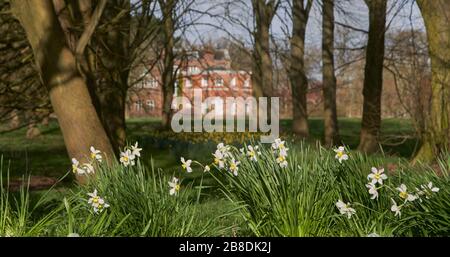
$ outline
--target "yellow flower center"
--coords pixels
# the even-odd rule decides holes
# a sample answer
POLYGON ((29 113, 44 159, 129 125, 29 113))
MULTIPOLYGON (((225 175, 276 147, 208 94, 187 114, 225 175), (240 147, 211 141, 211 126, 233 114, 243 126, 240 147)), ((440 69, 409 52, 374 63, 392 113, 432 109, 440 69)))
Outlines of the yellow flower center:
POLYGON ((73 173, 76 173, 78 167, 76 165, 72 165, 72 169, 73 173))
POLYGON ((406 192, 400 192, 400 194, 399 194, 401 198, 406 199, 408 197, 408 193, 406 192))
POLYGON ((234 170, 238 167, 236 165, 232 163, 230 166, 231 171, 232 170, 234 170))
POLYGON ((382 177, 381 176, 380 174, 375 174, 374 178, 378 180, 382 177))
POLYGON ((279 162, 283 162, 285 159, 285 157, 283 156, 279 156, 278 159, 279 162))
POLYGON ((340 159, 344 154, 344 153, 340 151, 338 153, 337 151, 337 155, 340 159))
POLYGON ((221 161, 217 158, 215 158, 214 161, 215 164, 217 164, 221 161))
POLYGON ((93 203, 98 203, 99 201, 99 197, 94 197, 92 200, 93 203))
POLYGON ((186 164, 182 164, 182 168, 185 169, 186 169, 187 165, 186 167, 186 164))
POLYGON ((256 156, 255 155, 255 154, 252 150, 250 153, 249 151, 249 156, 252 157, 256 156))
POLYGON ((129 160, 130 159, 126 156, 123 156, 123 158, 124 162, 128 162, 129 160))
POLYGON ((178 183, 175 187, 175 190, 178 191, 180 190, 180 185, 178 183))
POLYGON ((96 154, 95 153, 91 153, 91 159, 95 159, 96 158, 96 154))

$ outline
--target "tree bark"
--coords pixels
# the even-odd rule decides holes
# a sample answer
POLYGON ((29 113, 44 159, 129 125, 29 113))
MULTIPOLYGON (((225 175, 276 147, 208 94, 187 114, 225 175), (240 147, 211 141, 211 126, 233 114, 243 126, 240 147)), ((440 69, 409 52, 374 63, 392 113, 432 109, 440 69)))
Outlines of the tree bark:
POLYGON ((449 24, 450 10, 450 2, 445 0, 436 0, 430 1, 418 0, 417 2, 421 11, 426 26, 431 63, 432 73, 432 92, 430 112, 429 118, 425 121, 425 133, 422 146, 413 160, 415 161, 431 162, 440 156, 439 155, 450 149, 450 66, 450 28, 449 24))
POLYGON ((252 0, 253 12, 256 25, 254 33, 254 43, 252 76, 253 84, 252 82, 254 96, 258 98, 261 97, 269 97, 273 96, 273 62, 270 53, 270 27, 278 5, 278 1, 272 0, 267 2, 258 0, 252 0))
POLYGON ((75 58, 68 46, 62 29, 59 23, 51 0, 29 1, 12 0, 11 3, 12 11, 21 23, 26 33, 33 50, 39 72, 43 83, 49 91, 50 99, 58 120, 69 156, 83 161, 89 159, 89 147, 93 146, 103 152, 107 161, 115 157, 112 147, 91 100, 87 86, 83 78, 77 70, 75 58))
POLYGON ((323 28, 322 49, 323 71, 323 88, 324 110, 324 142, 326 146, 332 146, 340 142, 338 126, 336 100, 336 83, 334 59, 334 0, 323 0, 323 28))
POLYGON ((173 17, 175 10, 176 0, 170 0, 166 1, 160 0, 159 1, 163 14, 163 26, 164 48, 162 74, 162 90, 163 94, 162 123, 161 125, 163 130, 169 130, 171 125, 171 120, 173 112, 172 107, 172 103, 174 92, 174 85, 176 77, 176 74, 174 74, 174 62, 175 58, 174 51, 174 39, 175 25, 173 17))
POLYGON ((380 150, 379 141, 379 137, 381 125, 381 100, 383 81, 383 68, 385 44, 385 36, 386 16, 387 0, 366 0, 369 10, 369 29, 368 42, 366 52, 365 74, 363 92, 364 99, 363 108, 362 126, 361 128, 359 150, 366 153, 372 153, 380 150))
POLYGON ((91 0, 66 1, 62 0, 53 0, 58 18, 70 48, 75 54, 77 66, 87 85, 95 108, 116 154, 118 156, 120 150, 125 144, 126 137, 125 110, 125 103, 128 86, 128 79, 130 63, 129 54, 130 28, 131 19, 129 14, 130 2, 126 0, 104 0, 96 4, 91 0), (80 27, 84 29, 83 33, 78 32, 80 27), (103 29, 94 29, 100 25, 103 29))
POLYGON ((95 91, 98 101, 97 111, 99 115, 116 154, 118 155, 119 149, 124 147, 126 142, 126 128, 125 117, 126 99, 128 88, 128 79, 130 70, 131 60, 129 60, 130 34, 131 18, 129 11, 114 23, 110 23, 124 10, 130 10, 130 1, 124 0, 109 0, 106 6, 103 18, 108 25, 99 35, 95 35, 97 44, 101 49, 101 53, 99 57, 101 64, 97 73, 101 78, 96 87, 95 91))
POLYGON ((312 3, 312 1, 308 1, 306 7, 303 0, 294 0, 292 9, 293 25, 291 43, 291 56, 289 73, 289 77, 292 90, 293 116, 293 132, 299 136, 305 138, 309 136, 309 132, 307 108, 307 103, 308 81, 305 70, 305 63, 304 59, 305 53, 305 44, 306 28, 312 3))

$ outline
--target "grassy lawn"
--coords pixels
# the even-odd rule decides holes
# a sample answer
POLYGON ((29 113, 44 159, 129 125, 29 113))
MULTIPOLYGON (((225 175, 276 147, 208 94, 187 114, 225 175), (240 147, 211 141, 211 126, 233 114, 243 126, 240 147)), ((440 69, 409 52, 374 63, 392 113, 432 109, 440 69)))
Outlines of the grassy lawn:
MULTIPOLYGON (((52 122, 47 126, 40 126, 42 136, 31 140, 25 137, 26 129, 22 129, 5 134, 0 135, 0 152, 7 167, 9 165, 10 177, 19 177, 26 174, 46 176, 60 178, 70 169, 70 163, 59 128, 56 122, 52 122)), ((212 152, 217 142, 192 143, 167 140, 162 140, 156 137, 154 132, 159 122, 157 119, 131 119, 126 123, 130 142, 139 141, 145 151, 143 159, 149 163, 153 158, 155 167, 170 172, 179 167, 179 158, 183 156, 205 162, 210 161, 212 152)), ((382 122, 382 137, 384 142, 383 147, 386 154, 393 157, 401 157, 408 158, 412 155, 417 142, 413 137, 413 131, 410 124, 407 120, 389 119, 382 122), (410 137, 402 142, 387 142, 394 137, 398 141, 405 136, 410 137)), ((351 148, 355 148, 359 141, 360 119, 339 119, 340 131, 343 142, 351 148)), ((310 120, 311 142, 321 139, 323 134, 323 120, 314 118, 310 120)), ((281 125, 282 136, 290 134, 291 120, 282 120, 281 125)), ((220 141, 220 134, 214 141, 220 141)), ((199 134, 193 134, 195 138, 199 134)))

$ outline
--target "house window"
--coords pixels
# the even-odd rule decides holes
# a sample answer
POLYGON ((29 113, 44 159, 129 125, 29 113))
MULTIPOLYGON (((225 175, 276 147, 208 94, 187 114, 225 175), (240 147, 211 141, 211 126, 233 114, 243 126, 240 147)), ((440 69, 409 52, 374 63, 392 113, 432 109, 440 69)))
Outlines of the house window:
POLYGON ((186 79, 185 81, 185 85, 187 88, 191 88, 192 87, 192 83, 190 79, 186 79))
POLYGON ((218 87, 223 87, 224 83, 222 78, 218 78, 216 79, 215 80, 215 86, 218 87))
POLYGON ((236 87, 236 79, 237 78, 233 77, 230 83, 231 88, 232 87, 236 87))
POLYGON ((195 74, 199 73, 199 68, 195 66, 192 66, 188 67, 188 73, 191 74, 195 74))
POLYGON ((201 81, 201 86, 203 87, 207 87, 208 85, 208 79, 206 78, 202 78, 201 81))
POLYGON ((244 87, 248 88, 249 86, 250 88, 250 79, 247 78, 244 83, 244 87))
POLYGON ((156 78, 152 77, 151 78, 149 82, 149 87, 152 88, 157 88, 158 86, 158 80, 157 82, 156 78))
POLYGON ((142 101, 138 100, 135 104, 135 109, 138 113, 139 112, 142 110, 142 101))
POLYGON ((155 108, 155 104, 154 100, 147 100, 146 104, 149 109, 152 110, 155 108))

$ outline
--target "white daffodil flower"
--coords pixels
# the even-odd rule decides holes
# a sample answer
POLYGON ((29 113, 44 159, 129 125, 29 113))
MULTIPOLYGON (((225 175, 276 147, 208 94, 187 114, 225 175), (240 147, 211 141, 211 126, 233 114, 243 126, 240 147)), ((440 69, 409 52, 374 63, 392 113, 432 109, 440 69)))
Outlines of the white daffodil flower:
POLYGON ((272 148, 275 150, 280 150, 285 148, 285 141, 283 141, 279 138, 277 138, 272 144, 272 148))
POLYGON ((132 155, 139 157, 141 157, 141 156, 140 152, 143 151, 141 150, 143 149, 138 147, 138 142, 136 142, 134 146, 131 146, 131 149, 132 155))
POLYGON ((210 166, 208 165, 206 165, 204 169, 204 172, 209 172, 210 170, 210 166))
POLYGON ((276 161, 282 169, 283 168, 284 168, 288 166, 288 163, 285 156, 283 155, 281 155, 277 157, 276 161))
POLYGON ((88 202, 93 208, 95 213, 100 213, 105 209, 109 207, 109 203, 108 205, 104 200, 104 199, 97 195, 97 190, 95 189, 93 193, 89 193, 86 195, 90 196, 88 202))
POLYGON ((383 180, 386 180, 387 178, 386 174, 384 174, 384 169, 378 169, 374 167, 372 167, 371 170, 372 173, 368 175, 368 180, 371 180, 371 184, 377 184, 377 183, 381 185, 383 184, 383 180))
POLYGON ((120 161, 125 167, 130 166, 134 166, 135 164, 135 160, 134 162, 135 157, 129 149, 124 152, 121 152, 120 155, 120 161))
POLYGON ((342 215, 347 215, 347 218, 351 218, 352 215, 356 214, 356 210, 352 208, 351 208, 349 203, 345 204, 343 201, 339 200, 336 204, 336 206, 342 215))
POLYGON ((338 163, 342 163, 342 161, 344 161, 348 160, 349 157, 348 156, 345 152, 345 147, 341 146, 339 147, 337 148, 339 149, 334 149, 335 154, 336 152, 335 159, 336 159, 340 162, 338 163))
POLYGON ((95 172, 94 169, 93 165, 90 164, 90 163, 86 163, 82 165, 81 168, 84 172, 83 174, 87 173, 88 174, 94 173, 95 172))
POLYGON ((84 175, 85 173, 85 171, 80 167, 79 162, 77 159, 73 158, 72 159, 72 172, 79 175, 84 175))
POLYGON ((226 145, 223 144, 225 143, 219 143, 217 146, 216 153, 217 151, 221 152, 224 158, 226 157, 230 157, 231 159, 232 155, 230 151, 230 146, 226 145))
POLYGON ((230 172, 234 174, 236 177, 238 174, 238 168, 239 170, 238 165, 241 163, 238 161, 236 161, 233 157, 231 161, 230 160, 229 168, 230 172))
POLYGON ((192 168, 190 167, 192 162, 192 160, 189 160, 185 161, 184 157, 181 157, 182 167, 185 170, 189 173, 193 172, 192 171, 192 168))
POLYGON ((102 162, 102 157, 101 152, 100 150, 96 150, 92 145, 90 148, 90 156, 92 160, 97 160, 98 162, 102 162))
POLYGON ((420 190, 416 188, 416 191, 418 191, 418 195, 425 195, 425 196, 428 200, 434 192, 435 193, 439 192, 440 189, 437 187, 433 186, 433 184, 434 183, 430 182, 426 185, 421 185, 422 190, 420 190))
POLYGON ((417 196, 413 195, 408 193, 406 185, 402 184, 401 183, 400 187, 396 188, 400 193, 399 194, 400 197, 405 200, 408 201, 412 202, 416 200, 417 198, 417 196))
POLYGON ((399 216, 400 218, 401 214, 401 206, 398 206, 394 199, 391 198, 392 205, 391 207, 391 211, 395 213, 395 216, 399 216))
POLYGON ((175 177, 173 177, 171 181, 168 182, 170 188, 169 193, 171 195, 176 195, 180 189, 179 179, 175 177))
POLYGON ((287 157, 289 148, 280 148, 279 151, 279 155, 285 157, 287 157))
POLYGON ((422 187, 421 185, 422 189, 425 189, 435 193, 439 192, 440 189, 438 187, 434 187, 432 182, 430 182, 426 185, 422 185, 422 187))
POLYGON ((246 148, 248 149, 247 154, 247 155, 250 159, 251 160, 257 162, 257 156, 262 154, 260 153, 262 152, 258 151, 258 149, 260 147, 256 146, 254 147, 250 145, 246 148))
POLYGON ((373 195, 372 196, 371 199, 373 200, 378 198, 379 196, 379 192, 378 194, 377 188, 375 184, 370 183, 365 186, 369 189, 369 194, 373 195))
POLYGON ((219 150, 215 150, 217 151, 213 154, 214 158, 214 163, 221 169, 225 167, 224 157, 223 153, 219 150))

